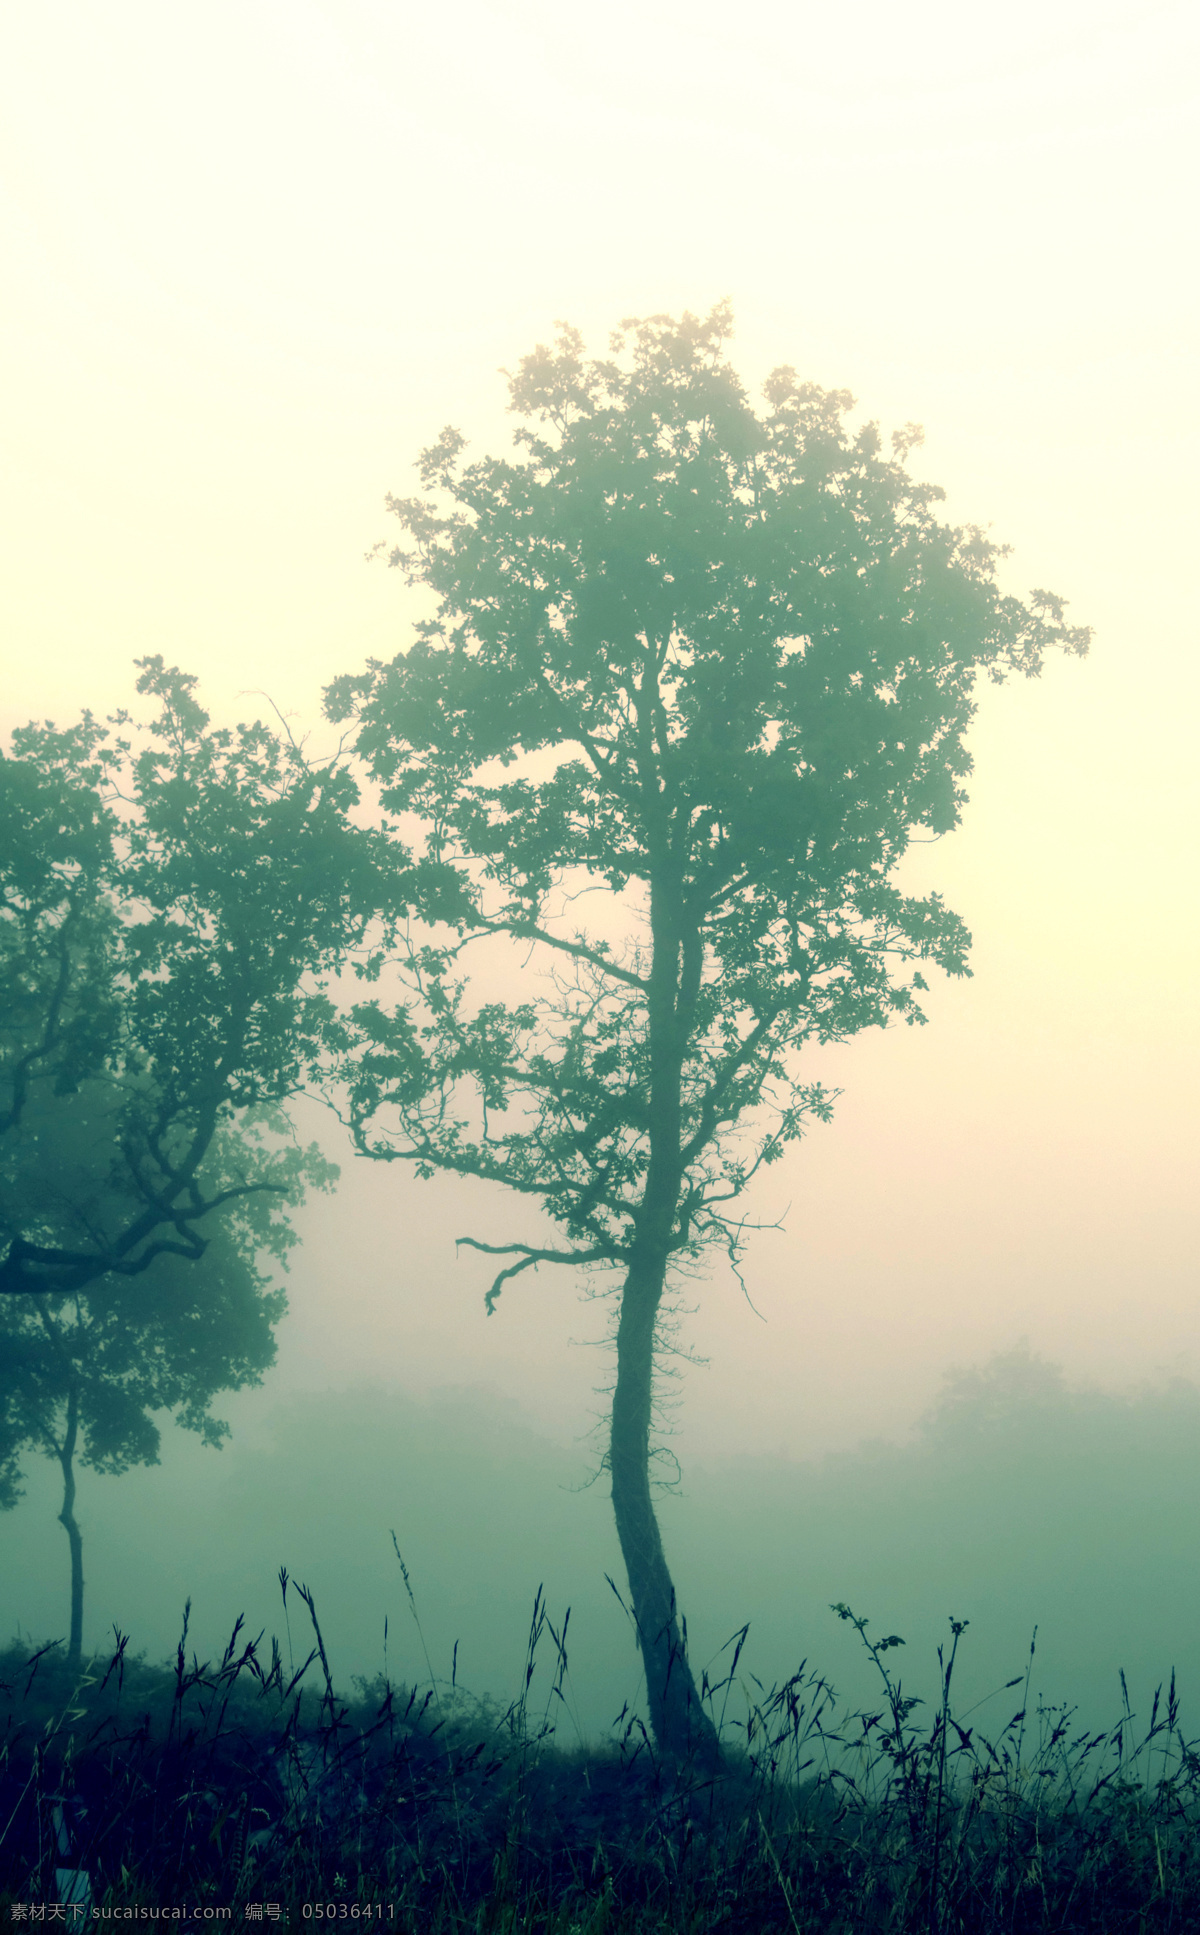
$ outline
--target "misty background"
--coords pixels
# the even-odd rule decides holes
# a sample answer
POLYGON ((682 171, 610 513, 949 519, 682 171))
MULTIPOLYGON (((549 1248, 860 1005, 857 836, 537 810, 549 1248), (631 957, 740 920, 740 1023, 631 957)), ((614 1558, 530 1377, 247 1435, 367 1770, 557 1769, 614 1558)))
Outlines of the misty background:
MULTIPOLYGON (((1030 1699, 1077 1706, 1079 1727, 1113 1726, 1122 1711, 1121 1668, 1135 1709, 1144 1715, 1174 1667, 1187 1711, 1200 1677, 1195 1473, 1200 1455, 1200 1389, 1182 1382, 1125 1397, 1068 1389, 1052 1368, 1018 1350, 952 1383, 907 1443, 869 1442, 854 1451, 802 1462, 757 1455, 690 1464, 684 1482, 658 1501, 664 1536, 689 1625, 693 1664, 722 1677, 721 1648, 749 1621, 740 1667, 743 1694, 784 1679, 807 1659, 850 1703, 877 1706, 881 1690, 855 1636, 829 1609, 844 1599, 877 1636, 899 1632, 908 1648, 888 1661, 910 1690, 932 1700, 950 1615, 970 1620, 956 1671, 958 1710, 997 1733, 1025 1700, 1004 1683, 1025 1674, 1036 1627, 1030 1699)), ((435 1679, 506 1703, 520 1692, 535 1587, 542 1586, 556 1627, 570 1608, 568 1710, 551 1714, 565 1739, 605 1733, 626 1703, 637 1709, 640 1663, 606 1573, 625 1588, 609 1501, 589 1447, 555 1442, 494 1391, 445 1388, 417 1398, 368 1385, 264 1403, 239 1395, 233 1445, 212 1453, 172 1433, 160 1465, 119 1478, 83 1476, 90 1640, 102 1648, 106 1618, 159 1658, 173 1651, 190 1598, 189 1653, 218 1658, 240 1611, 252 1638, 265 1628, 299 1666, 314 1641, 307 1615, 292 1593, 286 1618, 275 1571, 282 1564, 311 1589, 338 1685, 383 1674, 409 1685, 435 1679), (419 1616, 414 1619, 391 1539, 395 1532, 419 1616)), ((11 1574, 5 1594, 38 1644, 64 1628, 65 1559, 53 1467, 45 1460, 4 1532, 11 1574)), ((545 1639, 532 1704, 545 1697, 555 1653, 545 1639)))
MULTIPOLYGON (((866 1698, 853 1636, 827 1609, 840 1598, 908 1641, 904 1672, 925 1672, 950 1613, 970 1618, 962 1670, 979 1697, 1024 1668, 1034 1622, 1043 1689, 1111 1719, 1123 1665, 1136 1700, 1176 1664, 1186 1704, 1196 1679, 1197 1218, 1195 458, 1195 9, 1172 5, 859 8, 503 5, 215 4, 200 11, 49 0, 0 28, 0 214, 9 298, 0 309, 5 463, 0 478, 0 728, 129 703, 136 654, 157 651, 195 673, 218 720, 277 705, 320 751, 322 686, 405 643, 420 601, 364 552, 388 531, 381 500, 448 420, 485 450, 508 446, 500 376, 565 315, 598 351, 620 317, 735 301, 733 360, 752 389, 775 363, 856 392, 865 416, 926 426, 915 469, 946 487, 948 512, 1012 544, 1012 586, 1053 585, 1097 634, 1091 658, 982 697, 964 829, 913 856, 907 880, 941 889, 974 931, 973 979, 933 990, 928 1028, 863 1037, 812 1068, 844 1091, 834 1116, 756 1188, 746 1298, 726 1270, 683 1286, 680 1341, 704 1360, 669 1388, 682 1492, 662 1501, 664 1531, 699 1664, 750 1619, 749 1665, 769 1683, 804 1657, 866 1698), (998 1417, 921 1432, 948 1372, 1011 1358, 1023 1343, 1064 1372, 1063 1389, 1013 1374, 998 1417)), ((189 1593, 199 1647, 222 1646, 234 1616, 281 1631, 276 1566, 313 1586, 338 1676, 382 1670, 384 1616, 394 1676, 426 1674, 389 1534, 408 1563, 434 1670, 503 1697, 517 1682, 534 1588, 566 1610, 580 1724, 601 1728, 637 1688, 634 1646, 603 1575, 622 1576, 591 1428, 603 1408, 607 1311, 550 1273, 520 1279, 485 1320, 486 1263, 452 1239, 529 1237, 528 1214, 490 1190, 357 1167, 316 1112, 303 1123, 344 1166, 339 1192, 304 1209, 277 1365, 262 1388, 217 1405, 235 1436, 215 1454, 168 1426, 159 1468, 79 1481, 90 1645, 115 1621, 154 1656, 172 1647, 189 1593)), ((0 1520, 0 1633, 65 1631, 67 1559, 50 1464, 31 1458, 27 1499, 0 1520)))

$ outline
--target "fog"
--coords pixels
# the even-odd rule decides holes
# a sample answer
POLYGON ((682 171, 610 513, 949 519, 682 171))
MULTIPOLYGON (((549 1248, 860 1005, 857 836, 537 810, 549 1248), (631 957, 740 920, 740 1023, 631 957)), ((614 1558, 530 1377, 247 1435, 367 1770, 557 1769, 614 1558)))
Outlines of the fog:
MULTIPOLYGON (((758 1455, 690 1464, 682 1484, 662 1492, 659 1508, 697 1666, 708 1666, 747 1621, 741 1683, 781 1681, 807 1658, 848 1701, 878 1703, 879 1689, 854 1636, 829 1609, 839 1600, 907 1643, 898 1664, 907 1688, 931 1698, 950 1615, 970 1620, 957 1667, 959 1713, 981 1702, 978 1723, 998 1731, 1024 1699, 1003 1686, 1027 1670, 1036 1627, 1031 1700, 1076 1704, 1081 1725, 1113 1725, 1121 1710, 1120 1668, 1139 1712, 1175 1668, 1186 1713, 1200 1688, 1200 1647, 1192 1614, 1200 1579, 1193 1497, 1200 1442, 1200 1389, 1180 1382, 1117 1398, 1068 1388, 1052 1368, 1017 1350, 944 1387, 938 1408, 903 1445, 881 1441, 806 1463, 758 1455)), ((115 1623, 157 1658, 174 1650, 186 1598, 192 1603, 189 1645, 206 1658, 223 1652, 235 1614, 244 1613, 251 1638, 265 1628, 300 1665, 314 1638, 294 1593, 285 1616, 277 1575, 280 1564, 311 1590, 336 1679, 348 1691, 354 1675, 424 1684, 431 1678, 505 1701, 519 1694, 535 1588, 541 1587, 557 1628, 570 1608, 568 1710, 554 1715, 564 1737, 603 1735, 626 1703, 638 1707, 639 1671, 632 1635, 605 1575, 623 1587, 620 1557, 594 1450, 540 1434, 496 1391, 442 1389, 417 1400, 367 1386, 276 1401, 239 1397, 234 1445, 208 1453, 174 1435, 159 1468, 83 1480, 90 1639, 99 1648, 115 1623), (393 1532, 411 1581, 415 1618, 392 1544, 393 1532)), ((5 1530, 9 1562, 1 1614, 41 1642, 63 1630, 66 1564, 50 1465, 44 1465, 5 1530)))
MULTIPOLYGON (((913 1674, 926 1671, 950 1613, 971 1619, 962 1668, 979 1697, 1024 1668, 1035 1623, 1039 1684, 1108 1719, 1123 1665, 1136 1694, 1177 1665, 1187 1699, 1195 1672, 1197 1403, 1196 1274, 1195 507, 1194 8, 1148 5, 884 8, 541 5, 215 4, 192 16, 137 0, 50 0, 8 19, 0 62, 0 192, 10 295, 0 311, 7 461, 0 479, 0 727, 129 703, 136 655, 157 651, 195 673, 219 719, 275 704, 319 748, 324 684, 404 645, 420 601, 364 552, 388 533, 383 494, 409 491, 414 454, 452 420, 483 450, 508 447, 502 368, 569 317, 597 353, 621 317, 735 302, 734 361, 752 387, 778 362, 856 393, 865 416, 926 426, 917 471, 947 488, 948 512, 1013 545, 1006 582, 1057 589, 1096 634, 1092 657, 982 696, 965 826, 908 863, 912 884, 939 888, 974 932, 973 979, 932 991, 927 1028, 870 1035, 813 1063, 842 1093, 835 1112, 753 1192, 745 1293, 721 1264, 679 1287, 682 1362, 666 1419, 684 1480, 662 1503, 664 1532, 700 1664, 749 1619, 752 1669, 769 1682, 807 1657, 847 1689, 867 1688, 836 1599, 907 1639, 913 1674), (1026 1348, 1065 1375, 1001 1429, 919 1435, 947 1374, 1026 1348)), ((303 1123, 344 1167, 338 1192, 305 1208, 276 1369, 226 1406, 234 1439, 214 1454, 167 1426, 160 1467, 80 1482, 90 1645, 115 1621, 155 1655, 172 1647, 189 1594, 197 1645, 217 1647, 235 1616, 281 1631, 277 1566, 313 1586, 338 1675, 383 1671, 427 1673, 389 1534, 405 1554, 434 1671, 503 1698, 519 1673, 533 1592, 543 1582, 556 1620, 569 1603, 578 1724, 600 1729, 637 1690, 636 1654, 604 1572, 622 1579, 594 1428, 603 1410, 610 1311, 552 1272, 524 1276, 484 1318, 488 1265, 453 1239, 533 1240, 535 1217, 491 1190, 358 1165, 314 1107, 303 1123)), ((67 1563, 50 1465, 30 1459, 27 1498, 0 1519, 0 1634, 64 1632, 67 1563)))

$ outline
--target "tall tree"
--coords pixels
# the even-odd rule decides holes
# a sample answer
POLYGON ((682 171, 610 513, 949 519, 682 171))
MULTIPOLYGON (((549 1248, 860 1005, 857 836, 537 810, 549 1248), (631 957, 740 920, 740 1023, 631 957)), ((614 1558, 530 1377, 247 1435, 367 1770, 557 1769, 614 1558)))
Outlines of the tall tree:
MULTIPOLYGON (((296 1238, 287 1218, 311 1184, 326 1188, 335 1174, 315 1151, 297 1148, 278 1112, 260 1112, 218 1129, 198 1175, 204 1194, 228 1199, 207 1221, 203 1255, 160 1254, 143 1273, 103 1275, 68 1293, 42 1288, 0 1299, 0 1508, 12 1508, 22 1494, 21 1460, 29 1447, 57 1461, 64 1490, 59 1516, 70 1547, 70 1663, 81 1659, 84 1603, 83 1538, 75 1510, 77 1460, 109 1474, 158 1461, 160 1430, 151 1413, 167 1411, 215 1447, 229 1434, 210 1406, 219 1393, 259 1383, 275 1356, 274 1331, 286 1308, 286 1297, 273 1285, 268 1263, 283 1266, 296 1238), (260 1185, 249 1192, 239 1187, 249 1175, 260 1185)), ((119 1107, 108 1084, 92 1080, 65 1097, 37 1093, 3 1152, 4 1206, 15 1201, 72 1245, 77 1224, 120 1224, 138 1213, 138 1201, 113 1202, 130 1185, 113 1162, 119 1107)))
POLYGON ((340 760, 315 767, 289 738, 260 724, 216 729, 194 698, 195 679, 145 659, 137 689, 158 704, 148 729, 136 729, 124 714, 104 727, 89 717, 67 730, 35 724, 18 731, 0 765, 0 814, 7 827, 0 868, 0 1292, 70 1295, 104 1278, 138 1276, 165 1255, 196 1261, 204 1254, 206 1219, 250 1193, 283 1189, 242 1141, 243 1163, 215 1187, 212 1154, 218 1136, 250 1107, 281 1102, 298 1091, 316 1070, 331 1006, 322 979, 352 952, 378 899, 368 837, 350 824, 356 786, 340 760), (107 1124, 111 1185, 81 1209, 65 1200, 54 1206, 30 1170, 30 1151, 51 1147, 25 1132, 85 1083, 90 1084, 90 1120, 107 1124))
POLYGON ((830 1108, 830 1096, 802 1075, 801 1050, 899 1020, 919 1022, 924 964, 964 974, 970 936, 938 896, 906 896, 893 877, 914 835, 943 835, 960 821, 978 679, 1037 673, 1049 647, 1084 652, 1088 637, 1046 592, 1020 602, 997 585, 998 550, 978 531, 938 521, 939 490, 914 480, 904 461, 920 433, 903 429, 886 455, 876 426, 851 427, 852 399, 775 370, 757 413, 725 357, 730 315, 721 307, 704 320, 657 317, 622 326, 610 360, 589 361, 574 330, 524 359, 509 383, 517 455, 465 461, 463 437, 450 429, 420 458, 422 497, 389 501, 407 536, 390 558, 438 601, 405 653, 330 688, 330 715, 359 718, 358 744, 400 825, 423 827, 423 859, 441 871, 395 964, 402 996, 359 1003, 347 1038, 351 1127, 362 1155, 499 1181, 540 1203, 560 1237, 474 1247, 507 1258, 486 1298, 490 1312, 505 1281, 542 1262, 613 1271, 619 1300, 608 1470, 657 1739, 667 1752, 719 1756, 688 1665, 651 1490, 654 1364, 670 1270, 716 1243, 738 1260, 744 1226, 734 1206, 754 1175, 830 1108), (466 950, 502 936, 546 971, 522 1001, 474 998, 466 950), (604 889, 618 907, 587 931, 576 912, 583 889, 604 889))

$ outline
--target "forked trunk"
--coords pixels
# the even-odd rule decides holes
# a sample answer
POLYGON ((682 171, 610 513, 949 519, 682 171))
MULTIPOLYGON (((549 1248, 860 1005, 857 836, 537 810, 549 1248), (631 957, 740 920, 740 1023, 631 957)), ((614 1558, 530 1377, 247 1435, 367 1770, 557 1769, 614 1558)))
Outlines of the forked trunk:
POLYGON ((67 1533, 71 1559, 71 1601, 68 1664, 76 1668, 81 1661, 84 1582, 82 1564, 82 1537, 73 1511, 76 1489, 73 1463, 77 1440, 79 1408, 77 1388, 73 1384, 68 1401, 67 1429, 58 1453, 64 1481, 63 1506, 58 1516, 67 1533))
POLYGON ((617 1375, 612 1414, 610 1461, 614 1513, 628 1580, 645 1675, 652 1728, 659 1749, 670 1759, 687 1760, 710 1771, 722 1764, 718 1738, 710 1716, 701 1705, 684 1646, 673 1585, 665 1557, 650 1488, 649 1453, 655 1327, 665 1279, 665 1256, 658 1265, 635 1259, 623 1288, 617 1340, 617 1375))

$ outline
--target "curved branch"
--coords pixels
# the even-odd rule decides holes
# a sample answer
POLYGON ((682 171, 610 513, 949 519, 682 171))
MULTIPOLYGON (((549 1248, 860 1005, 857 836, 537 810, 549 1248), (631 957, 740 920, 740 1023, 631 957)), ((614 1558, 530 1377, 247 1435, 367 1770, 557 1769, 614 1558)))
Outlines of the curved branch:
POLYGON ((156 1227, 172 1224, 180 1240, 157 1239, 130 1257, 128 1250, 137 1246, 128 1232, 106 1252, 73 1251, 63 1247, 38 1245, 17 1237, 0 1264, 0 1295, 40 1294, 70 1294, 107 1275, 129 1277, 140 1275, 161 1255, 177 1255, 196 1262, 206 1251, 209 1239, 191 1227, 193 1222, 230 1202, 262 1191, 287 1196, 287 1186, 266 1181, 229 1187, 207 1201, 201 1198, 186 1210, 173 1210, 166 1204, 147 1226, 148 1211, 137 1220, 138 1244, 156 1227))
POLYGON ((558 1251, 534 1247, 519 1243, 492 1245, 467 1237, 456 1238, 456 1249, 465 1246, 493 1256, 517 1254, 521 1260, 499 1272, 485 1296, 486 1313, 492 1316, 504 1282, 541 1262, 575 1265, 596 1261, 617 1261, 619 1253, 615 1249, 597 1248, 587 1251, 558 1251))

